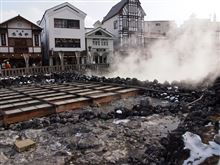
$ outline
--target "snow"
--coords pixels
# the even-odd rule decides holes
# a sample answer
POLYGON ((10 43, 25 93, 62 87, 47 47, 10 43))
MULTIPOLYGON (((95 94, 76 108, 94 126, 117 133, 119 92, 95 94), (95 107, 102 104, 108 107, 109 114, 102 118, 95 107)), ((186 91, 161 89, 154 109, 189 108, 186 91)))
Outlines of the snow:
POLYGON ((113 122, 114 124, 127 123, 131 120, 127 119, 123 119, 125 120, 114 120, 113 122))
POLYGON ((122 110, 117 110, 116 113, 118 114, 122 114, 123 113, 122 110))
POLYGON ((212 122, 210 122, 206 125, 204 126, 206 127, 213 126, 212 122))
POLYGON ((220 156, 220 145, 212 141, 210 141, 208 145, 203 143, 201 140, 200 136, 197 135, 190 132, 186 132, 183 136, 184 142, 185 144, 185 148, 183 149, 189 149, 190 151, 190 157, 186 160, 184 161, 183 165, 189 165, 187 164, 194 165, 198 165, 205 161, 208 158, 214 155, 219 156, 220 156))

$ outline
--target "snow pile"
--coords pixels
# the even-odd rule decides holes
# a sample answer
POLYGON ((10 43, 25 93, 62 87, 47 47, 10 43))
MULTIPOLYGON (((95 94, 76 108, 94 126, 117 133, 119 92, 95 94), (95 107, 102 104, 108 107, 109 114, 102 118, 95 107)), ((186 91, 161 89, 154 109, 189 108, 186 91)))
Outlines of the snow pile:
POLYGON ((189 149, 190 151, 190 157, 186 160, 184 161, 183 165, 189 165, 187 164, 194 165, 198 165, 205 161, 208 158, 215 155, 218 156, 220 156, 220 145, 212 141, 209 142, 209 145, 202 143, 201 138, 197 135, 190 132, 186 132, 183 136, 184 139, 185 147, 184 149, 189 149))

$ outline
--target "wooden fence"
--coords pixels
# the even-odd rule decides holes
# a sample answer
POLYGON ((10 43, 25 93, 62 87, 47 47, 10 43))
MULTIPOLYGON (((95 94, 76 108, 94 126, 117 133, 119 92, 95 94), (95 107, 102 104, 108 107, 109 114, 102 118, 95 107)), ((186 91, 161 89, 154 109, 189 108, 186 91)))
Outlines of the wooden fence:
POLYGON ((97 72, 106 72, 109 66, 109 64, 81 64, 79 65, 65 65, 62 67, 61 65, 53 66, 47 66, 35 67, 23 68, 1 69, 0 71, 1 77, 19 76, 24 75, 32 75, 43 74, 47 74, 57 72, 61 72, 76 71, 84 73, 85 72, 89 70, 91 70, 97 72))

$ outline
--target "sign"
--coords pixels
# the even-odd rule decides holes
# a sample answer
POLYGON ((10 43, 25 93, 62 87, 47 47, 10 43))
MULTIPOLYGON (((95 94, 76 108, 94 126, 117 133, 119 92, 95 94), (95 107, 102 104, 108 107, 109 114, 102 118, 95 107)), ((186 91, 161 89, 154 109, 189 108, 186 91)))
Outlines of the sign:
POLYGON ((28 30, 18 29, 8 29, 8 32, 9 38, 32 38, 32 30, 28 30))

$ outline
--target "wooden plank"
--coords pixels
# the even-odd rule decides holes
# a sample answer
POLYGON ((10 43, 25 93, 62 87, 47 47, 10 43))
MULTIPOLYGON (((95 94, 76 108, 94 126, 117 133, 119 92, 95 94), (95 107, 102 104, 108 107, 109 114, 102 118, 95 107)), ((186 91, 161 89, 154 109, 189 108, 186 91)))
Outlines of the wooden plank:
POLYGON ((93 89, 81 89, 79 90, 69 91, 69 93, 75 94, 85 92, 91 91, 93 89))
POLYGON ((107 85, 109 86, 105 85, 107 86, 102 86, 94 88, 95 89, 97 90, 102 89, 112 88, 114 86, 111 86, 107 85))
POLYGON ((113 88, 108 88, 103 90, 109 92, 114 91, 125 88, 123 87, 111 87, 113 88))
POLYGON ((32 111, 21 111, 21 109, 19 113, 15 113, 6 115, 6 113, 3 117, 3 122, 6 127, 7 125, 23 121, 33 119, 31 118, 41 117, 53 114, 55 113, 55 111, 53 107, 48 107, 50 108, 46 107, 48 108, 33 109, 32 111))
POLYGON ((132 97, 136 96, 140 94, 140 90, 139 89, 131 88, 129 89, 127 89, 116 91, 116 93, 119 93, 121 97, 121 98, 125 98, 132 97))
POLYGON ((103 92, 100 90, 92 90, 94 91, 90 91, 79 93, 77 93, 78 95, 83 96, 87 96, 91 94, 95 94, 103 92))
POLYGON ((49 101, 60 100, 64 100, 64 99, 76 97, 77 96, 71 95, 64 95, 55 97, 44 98, 45 101, 49 101))
POLYGON ((82 98, 70 99, 65 101, 55 102, 56 103, 53 103, 57 105, 56 110, 57 113, 66 112, 64 111, 69 111, 81 108, 85 106, 87 106, 91 104, 91 100, 90 99, 81 97, 82 98))
POLYGON ((93 99, 93 103, 97 103, 101 105, 103 105, 109 103, 118 99, 120 99, 120 96, 115 93, 107 92, 109 93, 100 93, 88 95, 93 99))
POLYGON ((42 99, 51 97, 62 96, 66 94, 64 93, 54 93, 45 95, 36 96, 36 98, 41 98, 42 99))

